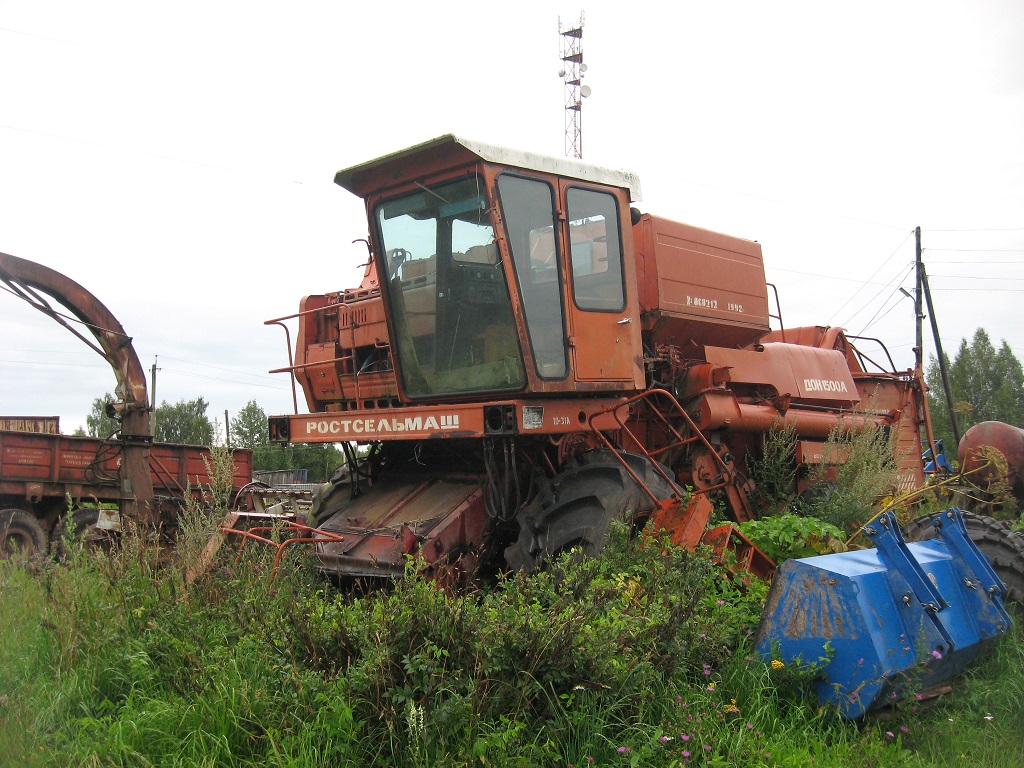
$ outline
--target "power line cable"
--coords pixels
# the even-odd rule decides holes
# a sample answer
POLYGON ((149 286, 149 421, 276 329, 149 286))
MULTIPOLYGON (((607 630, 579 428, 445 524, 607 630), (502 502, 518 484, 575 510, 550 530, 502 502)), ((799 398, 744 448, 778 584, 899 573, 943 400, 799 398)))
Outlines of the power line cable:
POLYGON ((211 365, 189 360, 181 359, 165 355, 161 355, 161 360, 170 360, 209 369, 223 371, 225 372, 277 381, 279 378, 263 374, 255 374, 240 370, 211 365))
MULTIPOLYGON (((786 269, 772 266, 766 267, 767 271, 774 272, 776 271, 818 278, 849 282, 863 283, 863 281, 855 278, 841 277, 816 273, 812 273, 798 270, 786 269)), ((875 283, 867 283, 873 285, 880 285, 885 286, 889 284, 875 283)))
POLYGON ((274 386, 234 380, 217 377, 205 376, 169 368, 161 367, 160 370, 165 373, 172 373, 184 377, 235 384, 250 387, 256 387, 270 389, 287 390, 289 387, 279 386, 274 386))
POLYGON ((879 320, 886 315, 899 304, 899 300, 883 314, 879 318, 879 313, 883 310, 892 298, 900 291, 903 280, 901 279, 892 292, 886 299, 875 313, 875 314, 857 335, 862 335, 878 320, 879 320))
POLYGON ((82 44, 75 42, 38 34, 10 28, 6 27, 0 26, 0 31, 48 41, 57 42, 65 45, 69 45, 77 47, 87 47, 82 44))
MULTIPOLYGON (((841 325, 844 327, 849 327, 857 316, 868 309, 886 289, 896 283, 897 285, 893 292, 899 289, 899 285, 908 277, 915 267, 911 264, 905 273, 898 274, 886 284, 878 291, 855 312, 846 319, 841 325)), ((831 323, 831 317, 828 322, 831 323)))
POLYGON ((923 230, 923 232, 979 232, 1002 231, 1024 231, 1024 227, 1016 227, 1012 228, 977 228, 955 229, 931 229, 923 230))
MULTIPOLYGON (((858 335, 862 335, 874 325, 879 322, 900 305, 900 299, 897 299, 884 313, 872 319, 858 335)), ((893 293, 890 298, 894 295, 893 293)))
POLYGON ((929 279, 940 278, 947 279, 970 280, 988 280, 1011 281, 1023 281, 1024 277, 985 276, 973 275, 951 275, 935 274, 929 273, 929 279))
POLYGON ((893 251, 882 263, 867 279, 856 292, 834 312, 827 322, 831 324, 833 319, 847 306, 853 301, 864 287, 870 283, 873 279, 891 260, 913 234, 915 233, 911 230, 893 251))
POLYGON ((90 368, 100 370, 110 371, 110 365, 106 363, 98 363, 94 365, 85 363, 66 363, 47 361, 17 360, 7 359, 0 359, 0 363, 9 363, 21 365, 49 366, 58 367, 90 368))
MULTIPOLYGON (((65 368, 84 368, 99 371, 110 372, 109 364, 99 362, 95 364, 83 363, 72 363, 47 361, 0 359, 0 363, 37 366, 65 368)), ((207 376, 161 367, 161 371, 189 378, 194 378, 240 385, 240 386, 282 390, 289 390, 287 386, 276 386, 216 377, 207 376)))
POLYGON ((1024 288, 998 288, 994 287, 990 288, 972 288, 950 287, 946 288, 940 287, 932 287, 932 291, 941 291, 952 292, 956 291, 969 292, 1024 292, 1024 288))
POLYGON ((1024 260, 1003 260, 999 261, 979 260, 960 261, 958 260, 935 260, 933 259, 928 262, 934 265, 962 265, 966 264, 973 265, 1019 265, 1024 264, 1024 260))
POLYGON ((929 252, 954 252, 985 253, 989 252, 998 253, 1024 253, 1024 249, 1016 249, 968 248, 927 248, 922 251, 929 252))

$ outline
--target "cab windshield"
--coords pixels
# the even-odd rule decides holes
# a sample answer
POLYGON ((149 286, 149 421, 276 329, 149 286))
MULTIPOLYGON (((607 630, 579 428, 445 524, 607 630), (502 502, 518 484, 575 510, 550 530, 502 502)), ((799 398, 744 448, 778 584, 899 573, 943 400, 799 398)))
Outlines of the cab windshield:
POLYGON ((375 215, 383 248, 383 260, 388 284, 385 293, 390 306, 394 334, 392 346, 407 395, 414 398, 446 393, 516 390, 525 386, 522 358, 516 335, 508 287, 504 276, 482 180, 476 176, 435 186, 378 204, 375 215))

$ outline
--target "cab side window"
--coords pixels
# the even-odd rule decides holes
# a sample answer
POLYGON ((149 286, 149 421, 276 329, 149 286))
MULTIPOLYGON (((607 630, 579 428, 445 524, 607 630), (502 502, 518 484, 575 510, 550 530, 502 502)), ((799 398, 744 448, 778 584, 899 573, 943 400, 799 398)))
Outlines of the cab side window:
POLYGON ((619 312, 625 308, 625 296, 621 241, 617 205, 614 197, 607 193, 571 187, 566 195, 569 230, 573 298, 577 307, 584 310, 611 311, 619 312))

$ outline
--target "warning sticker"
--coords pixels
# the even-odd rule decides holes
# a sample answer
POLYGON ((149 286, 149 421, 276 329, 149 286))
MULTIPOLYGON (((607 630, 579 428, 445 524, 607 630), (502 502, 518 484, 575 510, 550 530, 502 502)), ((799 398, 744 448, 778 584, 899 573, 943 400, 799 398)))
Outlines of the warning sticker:
POLYGON ((538 429, 543 428, 544 418, 544 410, 543 406, 523 406, 522 411, 523 430, 538 429))

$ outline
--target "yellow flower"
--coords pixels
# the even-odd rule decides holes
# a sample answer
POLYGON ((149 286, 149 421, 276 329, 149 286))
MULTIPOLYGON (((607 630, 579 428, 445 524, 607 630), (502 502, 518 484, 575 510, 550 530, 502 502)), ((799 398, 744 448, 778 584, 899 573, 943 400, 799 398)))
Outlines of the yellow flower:
POLYGON ((774 670, 782 669, 786 665, 781 660, 775 659, 771 661, 770 667, 774 670))

